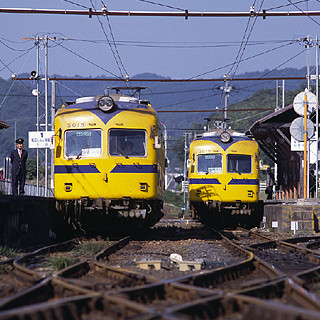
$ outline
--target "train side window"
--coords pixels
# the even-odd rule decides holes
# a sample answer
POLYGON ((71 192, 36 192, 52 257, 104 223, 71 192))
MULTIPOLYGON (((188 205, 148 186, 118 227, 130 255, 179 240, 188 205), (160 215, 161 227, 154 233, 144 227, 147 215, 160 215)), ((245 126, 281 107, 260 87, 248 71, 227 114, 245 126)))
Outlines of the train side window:
POLYGON ((83 157, 96 157, 102 155, 102 134, 100 129, 89 129, 87 130, 70 130, 66 131, 65 136, 65 156, 68 158, 74 158, 79 159, 83 157))
POLYGON ((146 147, 147 143, 146 141, 147 135, 145 130, 129 129, 110 129, 108 139, 109 151, 109 155, 114 156, 123 156, 127 158, 130 157, 146 157, 146 147))
POLYGON ((228 155, 227 156, 227 172, 234 173, 232 172, 241 173, 251 173, 252 171, 252 157, 249 155, 240 155, 230 154, 228 155))
POLYGON ((220 154, 202 154, 197 156, 197 172, 200 173, 207 173, 205 174, 212 173, 221 173, 222 171, 222 155, 220 154))

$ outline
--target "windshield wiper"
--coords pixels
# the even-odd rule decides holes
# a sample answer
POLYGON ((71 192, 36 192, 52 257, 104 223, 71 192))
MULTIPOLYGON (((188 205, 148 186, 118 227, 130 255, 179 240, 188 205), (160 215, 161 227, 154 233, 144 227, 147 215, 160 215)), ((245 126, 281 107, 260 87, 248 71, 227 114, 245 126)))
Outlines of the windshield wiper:
POLYGON ((90 147, 90 143, 86 146, 84 147, 86 148, 82 148, 80 152, 77 156, 76 159, 80 159, 82 155, 82 151, 85 149, 88 149, 90 147))
POLYGON ((239 170, 238 170, 234 167, 232 167, 233 171, 239 174, 240 176, 241 174, 239 170))
POLYGON ((82 154, 82 149, 80 152, 76 157, 76 159, 80 159, 82 154))
POLYGON ((127 159, 130 157, 118 146, 116 146, 117 149, 120 153, 122 155, 127 159))

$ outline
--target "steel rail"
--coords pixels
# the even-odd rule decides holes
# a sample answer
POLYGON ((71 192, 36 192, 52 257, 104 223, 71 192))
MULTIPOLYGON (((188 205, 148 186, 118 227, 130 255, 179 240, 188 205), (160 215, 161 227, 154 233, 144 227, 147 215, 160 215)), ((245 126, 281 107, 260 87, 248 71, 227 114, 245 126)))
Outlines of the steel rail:
POLYGON ((62 320, 66 319, 75 320, 85 317, 92 319, 98 318, 101 319, 127 319, 129 315, 131 320, 135 316, 139 319, 143 319, 143 315, 152 314, 154 310, 119 297, 105 296, 96 293, 84 294, 86 295, 68 297, 47 302, 37 303, 30 306, 25 306, 1 312, 0 313, 0 320, 28 319, 32 320, 41 319, 49 319, 62 320))
POLYGON ((58 251, 66 251, 77 246, 75 240, 69 240, 59 244, 55 244, 40 248, 35 251, 31 253, 26 254, 20 257, 13 261, 14 268, 13 272, 27 279, 34 281, 38 281, 47 277, 48 275, 44 272, 35 271, 22 264, 27 264, 29 260, 37 257, 37 256, 58 251))
POLYGON ((5 299, 0 299, 0 315, 1 311, 8 310, 25 306, 37 303, 46 302, 52 299, 60 299, 66 297, 73 296, 77 296, 89 294, 92 294, 92 291, 64 282, 58 279, 48 277, 37 284, 23 290, 5 299))
POLYGON ((284 278, 278 279, 268 282, 242 290, 235 292, 235 293, 243 295, 247 295, 253 297, 261 299, 278 301, 281 300, 284 304, 308 309, 320 312, 320 303, 318 299, 311 295, 306 291, 299 285, 288 278, 284 278))
POLYGON ((315 320, 320 318, 320 312, 294 306, 289 306, 278 302, 262 300, 252 297, 241 295, 227 295, 227 296, 216 298, 212 297, 196 300, 190 303, 183 305, 179 305, 173 308, 167 310, 164 316, 168 316, 177 317, 175 319, 244 319, 249 320, 258 319, 262 320, 273 319, 284 319, 289 320, 302 319, 315 320))
POLYGON ((172 280, 172 281, 195 286, 199 286, 203 288, 211 288, 211 289, 219 287, 220 290, 229 290, 221 288, 222 284, 228 285, 233 282, 248 277, 248 280, 244 286, 250 286, 259 283, 285 277, 284 273, 275 269, 269 264, 256 257, 251 251, 236 244, 221 233, 219 233, 229 246, 237 250, 241 255, 245 255, 246 259, 240 262, 224 268, 216 269, 212 271, 203 271, 192 275, 188 275, 172 280), (253 279, 253 274, 257 275, 255 279, 253 279))
MULTIPOLYGON (((133 286, 141 286, 152 283, 157 283, 162 280, 160 280, 153 277, 129 270, 121 268, 113 267, 105 265, 96 261, 89 265, 88 262, 84 261, 64 269, 54 274, 54 278, 55 277, 71 284, 75 285, 91 290, 96 291, 95 287, 96 285, 93 280, 95 273, 100 277, 100 286, 102 282, 101 278, 105 278, 106 282, 111 286, 116 282, 122 283, 125 282, 128 287, 133 286), (90 273, 90 282, 80 278, 84 277, 90 273)), ((116 291, 120 289, 114 288, 107 291, 116 291)))

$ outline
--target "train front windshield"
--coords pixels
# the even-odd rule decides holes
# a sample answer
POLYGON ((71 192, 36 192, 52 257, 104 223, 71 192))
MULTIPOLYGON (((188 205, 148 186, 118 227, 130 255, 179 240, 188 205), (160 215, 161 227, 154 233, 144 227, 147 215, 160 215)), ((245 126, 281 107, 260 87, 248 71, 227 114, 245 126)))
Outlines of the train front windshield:
POLYGON ((200 173, 218 173, 222 172, 222 155, 220 154, 202 154, 197 156, 197 172, 200 173))
POLYGON ((102 135, 101 130, 97 129, 93 129, 91 130, 72 130, 66 131, 65 136, 65 156, 69 158, 70 157, 80 158, 83 157, 94 157, 98 156, 102 154, 102 135))
POLYGON ((233 155, 229 154, 231 155, 227 155, 227 171, 230 173, 251 173, 252 163, 252 157, 249 155, 233 155))
POLYGON ((111 129, 109 132, 109 154, 112 156, 122 156, 127 157, 131 156, 138 157, 142 157, 146 156, 146 139, 147 135, 145 130, 127 129, 111 129))

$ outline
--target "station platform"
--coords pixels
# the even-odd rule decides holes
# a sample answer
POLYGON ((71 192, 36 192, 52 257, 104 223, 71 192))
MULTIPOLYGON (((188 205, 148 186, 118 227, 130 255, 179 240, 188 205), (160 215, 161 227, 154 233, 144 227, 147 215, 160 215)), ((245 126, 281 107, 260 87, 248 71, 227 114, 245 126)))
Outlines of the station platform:
POLYGON ((320 199, 309 198, 311 199, 269 200, 264 201, 264 212, 262 226, 269 229, 273 229, 275 232, 305 235, 319 233, 320 205, 320 199))
POLYGON ((6 245, 15 248, 24 248, 50 243, 62 238, 66 234, 65 226, 66 224, 61 216, 56 212, 55 205, 55 199, 42 197, 24 196, 0 195, 0 245, 6 245))

